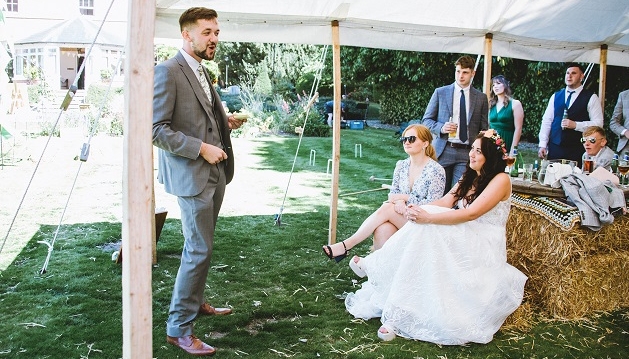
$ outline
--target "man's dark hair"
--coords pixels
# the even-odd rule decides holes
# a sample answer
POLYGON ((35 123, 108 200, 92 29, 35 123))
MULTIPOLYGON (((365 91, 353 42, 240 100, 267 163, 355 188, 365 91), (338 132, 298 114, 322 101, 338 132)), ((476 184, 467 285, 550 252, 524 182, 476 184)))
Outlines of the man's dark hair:
POLYGON ((467 55, 458 58, 456 62, 455 61, 455 66, 460 65, 462 69, 468 68, 474 70, 475 66, 475 60, 471 57, 467 55))
POLYGON ((566 69, 573 67, 575 67, 579 68, 582 73, 586 72, 585 71, 584 67, 580 64, 573 62, 566 64, 566 69))
POLYGON ((212 20, 218 18, 218 14, 215 10, 202 7, 192 7, 183 12, 179 18, 180 30, 183 31, 186 26, 194 25, 197 21, 201 19, 206 20, 212 20))

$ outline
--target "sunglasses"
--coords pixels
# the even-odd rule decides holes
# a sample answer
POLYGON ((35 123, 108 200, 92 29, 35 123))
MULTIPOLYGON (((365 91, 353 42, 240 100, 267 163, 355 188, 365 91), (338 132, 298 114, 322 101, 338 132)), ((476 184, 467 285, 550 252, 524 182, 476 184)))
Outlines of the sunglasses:
POLYGON ((597 139, 598 138, 590 137, 588 138, 582 138, 580 139, 581 143, 586 143, 584 142, 588 141, 593 144, 596 143, 597 139))
POLYGON ((403 144, 404 144, 407 140, 409 144, 412 144, 416 141, 417 137, 415 136, 408 136, 406 137, 400 137, 399 141, 403 144))

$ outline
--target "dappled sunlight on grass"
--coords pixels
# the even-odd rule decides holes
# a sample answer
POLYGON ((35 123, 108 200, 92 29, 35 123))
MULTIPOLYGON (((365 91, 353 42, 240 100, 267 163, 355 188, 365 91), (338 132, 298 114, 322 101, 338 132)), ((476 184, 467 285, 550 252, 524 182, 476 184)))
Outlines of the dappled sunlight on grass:
MULTIPOLYGON (((320 248, 328 241, 331 177, 326 173, 327 159, 331 152, 331 138, 305 138, 288 188, 281 226, 275 224, 274 215, 278 213, 288 182, 298 138, 238 139, 234 141, 236 168, 234 180, 228 187, 224 205, 218 222, 205 298, 215 306, 232 306, 235 312, 227 317, 200 317, 195 324, 195 334, 217 348, 221 358, 505 358, 629 358, 629 323, 627 309, 594 315, 586 320, 569 322, 537 320, 528 331, 500 330, 490 344, 447 347, 398 338, 386 344, 377 339, 378 320, 355 320, 345 310, 343 299, 347 293, 358 289, 363 280, 356 277, 347 265, 348 258, 336 264, 325 256, 320 248), (310 149, 317 149, 315 165, 309 163, 310 149)), ((64 192, 37 186, 37 195, 29 196, 28 210, 20 215, 14 236, 21 237, 18 247, 11 237, 12 257, 0 273, 0 301, 4 320, 0 330, 0 357, 117 358, 122 356, 122 266, 111 261, 111 254, 120 245, 122 228, 118 217, 120 209, 120 168, 111 161, 100 171, 94 165, 85 174, 102 177, 96 182, 84 179, 69 210, 68 223, 63 223, 46 274, 39 274, 48 249, 37 241, 52 239, 61 210, 57 196, 64 200, 64 192)), ((345 195, 380 187, 383 181, 370 181, 368 177, 391 178, 395 161, 407 157, 391 131, 368 129, 364 131, 342 130, 339 194, 337 238, 348 237, 387 197, 387 190, 345 195), (355 156, 355 144, 361 144, 363 157, 355 156)), ((183 240, 176 199, 164 193, 160 185, 156 184, 156 205, 166 207, 169 212, 157 246, 157 264, 152 267, 153 358, 184 358, 183 352, 164 342, 165 326, 173 285, 178 268, 183 240)), ((67 188, 63 166, 57 166, 51 176, 59 188, 67 188)), ((362 256, 369 252, 371 241, 367 240, 351 251, 362 256)), ((2 200, 21 194, 17 185, 12 194, 2 193, 2 200)), ((5 208, 0 214, 3 226, 11 212, 5 208)))

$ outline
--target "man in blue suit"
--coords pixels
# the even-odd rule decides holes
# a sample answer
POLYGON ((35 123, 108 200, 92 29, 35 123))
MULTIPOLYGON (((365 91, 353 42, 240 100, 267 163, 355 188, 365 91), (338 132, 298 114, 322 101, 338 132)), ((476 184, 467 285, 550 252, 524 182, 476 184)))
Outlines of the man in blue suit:
POLYGON ((421 122, 428 127, 435 136, 433 142, 439 162, 446 171, 446 193, 456 184, 463 174, 469 159, 469 152, 473 140, 480 131, 488 129, 488 100, 485 94, 471 87, 471 83, 475 73, 474 69, 475 61, 471 56, 462 56, 455 62, 455 83, 438 88, 433 93, 421 122))
POLYGON ((234 163, 230 131, 241 126, 243 122, 225 114, 218 92, 210 85, 211 81, 201 61, 214 59, 220 30, 216 11, 199 6, 184 11, 179 20, 183 43, 182 48, 174 57, 156 66, 154 72, 153 126, 153 144, 159 148, 159 166, 158 181, 164 183, 165 191, 178 197, 184 241, 180 266, 175 280, 167 324, 167 342, 197 356, 214 355, 215 349, 195 336, 193 332, 193 321, 200 315, 226 315, 231 313, 231 308, 214 308, 203 299, 213 246, 215 228, 226 187, 233 177, 234 163))

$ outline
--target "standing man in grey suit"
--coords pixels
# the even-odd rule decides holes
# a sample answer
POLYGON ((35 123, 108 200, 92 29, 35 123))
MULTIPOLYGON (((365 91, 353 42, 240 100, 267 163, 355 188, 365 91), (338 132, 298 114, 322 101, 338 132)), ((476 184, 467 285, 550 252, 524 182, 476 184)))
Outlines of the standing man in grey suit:
POLYGON ((629 151, 629 90, 625 90, 619 94, 617 103, 610 121, 610 130, 619 136, 619 140, 616 152, 622 155, 623 151, 629 151))
POLYGON ((435 136, 433 142, 439 162, 446 171, 446 193, 455 185, 464 173, 469 157, 470 144, 480 131, 488 129, 488 100, 485 94, 471 87, 471 83, 475 73, 474 69, 475 63, 474 59, 469 56, 462 56, 455 62, 455 83, 437 88, 432 95, 422 120, 423 124, 427 126, 435 136))
POLYGON ((207 8, 195 7, 184 11, 179 20, 183 44, 177 55, 155 67, 153 113, 153 144, 159 148, 159 182, 163 183, 167 192, 178 197, 184 240, 180 266, 175 281, 167 323, 167 342, 181 348, 192 355, 213 355, 216 350, 193 335, 193 322, 198 315, 223 315, 232 313, 230 308, 215 308, 204 301, 204 292, 213 246, 215 226, 223 199, 226 185, 231 181, 234 171, 234 162, 229 129, 239 128, 243 124, 232 116, 228 118, 223 108, 217 91, 213 88, 205 67, 201 65, 202 60, 212 60, 215 55, 220 30, 216 11, 207 8))

